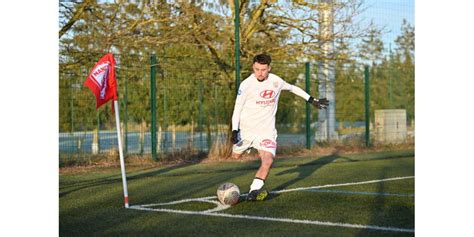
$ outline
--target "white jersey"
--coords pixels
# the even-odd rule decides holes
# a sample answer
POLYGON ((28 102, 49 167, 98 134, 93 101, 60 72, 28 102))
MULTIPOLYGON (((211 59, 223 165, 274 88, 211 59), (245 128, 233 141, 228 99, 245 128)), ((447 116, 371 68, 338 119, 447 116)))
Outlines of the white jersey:
POLYGON ((267 79, 261 82, 252 74, 240 84, 234 108, 232 119, 232 130, 236 130, 240 129, 241 137, 264 137, 264 136, 276 138, 277 134, 275 126, 275 117, 277 110, 279 98, 282 90, 287 90, 301 97, 306 101, 310 98, 310 95, 308 94, 300 88, 287 83, 279 77, 270 73, 267 79))

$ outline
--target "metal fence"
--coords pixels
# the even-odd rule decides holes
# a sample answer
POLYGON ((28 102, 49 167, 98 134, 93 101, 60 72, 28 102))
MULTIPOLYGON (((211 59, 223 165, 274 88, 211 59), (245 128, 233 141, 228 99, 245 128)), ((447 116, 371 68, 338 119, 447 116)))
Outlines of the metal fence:
MULTIPOLYGON (((232 73, 208 58, 170 57, 163 55, 122 55, 116 54, 118 86, 124 148, 125 154, 143 155, 150 154, 159 159, 160 155, 186 151, 209 152, 217 144, 223 145, 227 142, 235 96, 235 83, 232 73)), ((371 68, 358 65, 336 64, 335 72, 336 110, 336 122, 332 128, 336 131, 337 137, 326 140, 325 143, 355 141, 367 146, 379 142, 405 142, 413 136, 414 118, 414 73, 388 62, 371 68), (383 113, 375 111, 388 109, 404 110, 383 113), (405 135, 400 135, 402 127, 404 121, 405 135)), ((96 111, 94 97, 83 83, 100 54, 77 54, 60 60, 60 77, 59 150, 60 156, 87 156, 106 153, 117 149, 117 143, 114 117, 109 104, 96 111)), ((285 147, 311 148, 320 143, 316 138, 319 120, 318 110, 310 107, 305 101, 289 92, 283 92, 280 98, 276 122, 278 133, 277 143, 280 148, 285 147)), ((308 91, 312 95, 318 98, 318 85, 320 81, 317 63, 285 62, 273 62, 271 71, 286 81, 308 91)), ((242 63, 242 80, 250 75, 251 67, 249 63, 242 63)))

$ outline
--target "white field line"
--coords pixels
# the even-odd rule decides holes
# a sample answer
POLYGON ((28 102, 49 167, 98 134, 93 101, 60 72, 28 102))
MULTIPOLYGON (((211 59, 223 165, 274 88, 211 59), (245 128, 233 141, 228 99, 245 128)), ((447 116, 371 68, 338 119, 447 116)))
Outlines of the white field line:
POLYGON ((382 196, 401 197, 413 197, 416 195, 412 194, 402 194, 394 193, 374 192, 362 192, 348 191, 340 190, 322 189, 314 189, 310 190, 301 190, 304 192, 324 193, 333 193, 340 194, 359 195, 378 196, 382 196))
POLYGON ((172 205, 189 202, 195 201, 199 201, 203 202, 208 200, 217 198, 217 196, 207 196, 209 197, 196 198, 186 199, 175 201, 165 203, 151 204, 139 205, 142 207, 163 206, 166 205, 172 205))
POLYGON ((410 229, 393 227, 389 227, 370 225, 351 224, 345 223, 330 222, 309 220, 304 220, 284 218, 275 218, 258 216, 240 215, 236 215, 221 213, 202 212, 196 211, 187 211, 168 209, 157 209, 143 208, 139 206, 131 206, 130 208, 132 209, 148 211, 162 212, 182 214, 196 215, 211 216, 223 217, 244 219, 255 220, 260 220, 282 222, 291 223, 308 224, 328 226, 343 227, 351 228, 368 229, 385 231, 402 232, 410 232, 414 233, 414 229, 410 229))
POLYGON ((374 180, 358 182, 347 183, 339 184, 332 184, 316 186, 298 188, 288 189, 276 191, 271 191, 270 193, 276 194, 280 193, 298 191, 313 189, 317 189, 333 187, 348 186, 356 185, 360 185, 374 183, 389 181, 399 180, 408 179, 412 179, 415 177, 413 176, 407 176, 405 177, 399 177, 383 179, 378 180, 374 180))
POLYGON ((201 202, 206 202, 215 204, 216 206, 215 208, 206 210, 201 212, 205 213, 221 211, 227 209, 231 207, 230 205, 225 205, 219 202, 220 201, 209 200, 211 199, 215 199, 218 197, 216 196, 210 196, 208 197, 188 199, 187 199, 176 201, 166 203, 152 204, 139 205, 139 207, 152 210, 156 210, 152 208, 149 208, 155 206, 160 206, 173 205, 183 203, 196 201, 201 202))
MULTIPOLYGON (((215 196, 208 196, 208 197, 185 199, 171 202, 154 204, 136 205, 131 206, 130 209, 159 212, 160 212, 195 215, 212 216, 246 219, 261 220, 294 223, 319 225, 330 226, 353 228, 379 230, 383 231, 404 232, 409 232, 414 233, 414 229, 410 229, 394 227, 389 227, 370 225, 366 225, 320 221, 314 220, 304 220, 285 218, 277 218, 257 216, 241 215, 236 215, 221 213, 215 213, 218 211, 222 211, 231 207, 220 203, 221 202, 210 200, 218 198, 215 196), (160 208, 156 209, 150 207, 173 205, 192 201, 207 202, 216 204, 215 208, 202 211, 187 211, 170 209, 160 208)), ((275 194, 280 193, 313 189, 319 189, 323 188, 366 184, 407 179, 413 179, 415 176, 407 176, 405 177, 399 177, 376 180, 337 184, 332 184, 299 188, 289 189, 269 192, 275 194)), ((248 194, 244 194, 240 196, 245 196, 248 194)))

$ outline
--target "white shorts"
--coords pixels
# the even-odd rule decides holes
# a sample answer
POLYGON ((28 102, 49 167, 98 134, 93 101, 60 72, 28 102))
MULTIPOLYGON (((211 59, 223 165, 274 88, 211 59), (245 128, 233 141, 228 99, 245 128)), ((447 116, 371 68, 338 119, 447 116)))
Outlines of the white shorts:
POLYGON ((276 136, 269 136, 271 137, 259 138, 260 137, 243 138, 236 144, 233 145, 233 152, 239 154, 241 154, 246 151, 251 149, 252 148, 265 151, 272 153, 274 157, 275 157, 277 145, 276 138, 276 136))

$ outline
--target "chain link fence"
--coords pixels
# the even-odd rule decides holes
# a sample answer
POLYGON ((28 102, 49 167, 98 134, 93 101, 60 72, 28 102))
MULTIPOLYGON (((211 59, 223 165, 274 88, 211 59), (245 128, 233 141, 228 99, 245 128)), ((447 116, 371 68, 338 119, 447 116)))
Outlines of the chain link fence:
MULTIPOLYGON (((117 66, 116 70, 118 85, 122 132, 125 155, 148 155, 153 152, 152 145, 156 147, 155 154, 158 159, 166 154, 195 153, 209 154, 213 150, 228 146, 228 137, 235 98, 235 83, 232 70, 208 58, 172 57, 157 55, 156 63, 152 64, 151 55, 115 55, 117 66), (152 126, 156 126, 156 141, 152 136, 152 126), (156 106, 155 118, 152 114, 152 106, 156 106), (151 67, 155 67, 155 75, 151 74, 151 67), (154 75, 155 86, 151 84, 154 75), (151 97, 153 87, 155 96, 151 97)), ((414 74, 411 68, 389 62, 364 69, 361 65, 336 63, 335 74, 335 111, 336 120, 333 127, 329 128, 335 131, 337 136, 327 140, 323 143, 351 142, 363 145, 391 142, 409 142, 414 135, 414 74), (402 126, 405 134, 399 135, 402 126), (401 138, 392 139, 394 135, 401 138), (365 107, 367 98, 369 103, 365 107)), ((96 111, 94 95, 82 85, 90 70, 101 55, 97 53, 79 53, 61 57, 59 77, 60 82, 59 145, 60 156, 66 159, 112 153, 117 149, 115 122, 110 103, 96 111)), ((309 107, 305 101, 289 92, 283 92, 280 98, 276 120, 279 149, 311 148, 318 144, 316 137, 321 119, 318 115, 319 110, 309 107)), ((284 62, 272 62, 272 72, 290 83, 308 91, 312 96, 319 97, 318 63, 284 62)), ((251 62, 243 62, 242 67, 242 80, 251 74, 251 62)))

